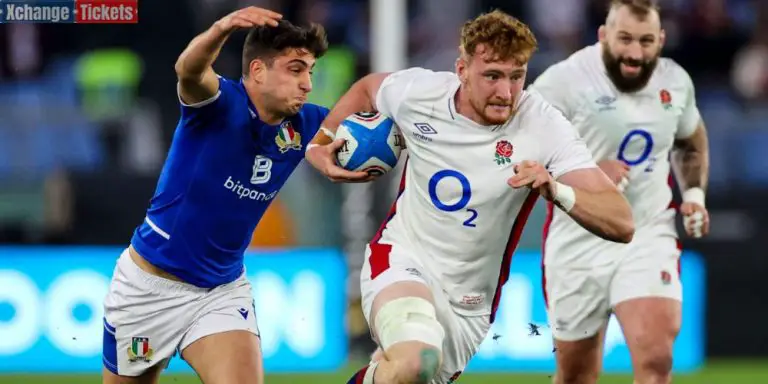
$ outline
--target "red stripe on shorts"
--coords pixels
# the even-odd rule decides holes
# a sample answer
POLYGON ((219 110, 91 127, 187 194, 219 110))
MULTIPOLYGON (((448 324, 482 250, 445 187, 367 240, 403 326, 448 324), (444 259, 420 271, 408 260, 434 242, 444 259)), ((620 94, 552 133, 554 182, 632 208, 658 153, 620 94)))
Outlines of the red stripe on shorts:
POLYGON ((390 209, 386 219, 381 225, 369 245, 371 250, 371 254, 369 258, 369 262, 371 267, 371 279, 374 279, 382 273, 389 269, 390 265, 389 261, 389 257, 392 247, 391 245, 379 243, 383 233, 386 228, 388 223, 393 219, 397 211, 397 204, 405 189, 406 170, 408 161, 406 158, 404 165, 398 190, 398 194, 390 209))
MULTIPOLYGON (((676 244, 677 250, 681 252, 681 255, 678 259, 677 263, 677 267, 678 277, 680 277, 681 271, 681 263, 682 251, 683 247, 681 241, 678 236, 675 240, 676 240, 676 244)), ((673 171, 670 168, 668 179, 668 183, 670 190, 674 191, 677 186, 673 171)), ((667 209, 673 209, 676 213, 679 213, 680 204, 676 201, 673 194, 667 209)))
POLYGON ((546 216, 542 231, 542 244, 541 259, 542 289, 545 306, 548 309, 548 297, 546 287, 546 275, 545 258, 546 242, 548 238, 551 225, 553 220, 554 214, 554 204, 551 202, 547 202, 547 209, 546 216))
POLYGON ((508 281, 512 256, 521 238, 525 224, 535 205, 537 199, 539 195, 535 192, 530 192, 519 212, 512 227, 502 260, 499 277, 492 304, 492 310, 490 318, 491 324, 495 319, 496 314, 500 302, 503 285, 508 281))

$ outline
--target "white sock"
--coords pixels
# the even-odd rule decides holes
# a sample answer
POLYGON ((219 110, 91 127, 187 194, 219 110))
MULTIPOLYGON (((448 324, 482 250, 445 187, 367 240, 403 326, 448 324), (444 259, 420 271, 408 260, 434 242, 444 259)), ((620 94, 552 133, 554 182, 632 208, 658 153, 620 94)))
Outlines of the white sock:
POLYGON ((378 365, 378 362, 370 362, 369 366, 363 379, 363 384, 374 384, 374 379, 375 371, 378 365))

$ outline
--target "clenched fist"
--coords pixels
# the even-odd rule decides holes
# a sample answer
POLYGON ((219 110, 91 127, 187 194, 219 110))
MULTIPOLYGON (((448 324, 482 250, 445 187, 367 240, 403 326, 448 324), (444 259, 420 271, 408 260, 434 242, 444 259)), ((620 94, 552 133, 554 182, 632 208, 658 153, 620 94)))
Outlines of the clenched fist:
POLYGON ((680 211, 683 217, 683 222, 686 233, 690 236, 696 238, 700 238, 707 235, 709 231, 709 215, 706 208, 694 202, 683 202, 680 207, 680 211))

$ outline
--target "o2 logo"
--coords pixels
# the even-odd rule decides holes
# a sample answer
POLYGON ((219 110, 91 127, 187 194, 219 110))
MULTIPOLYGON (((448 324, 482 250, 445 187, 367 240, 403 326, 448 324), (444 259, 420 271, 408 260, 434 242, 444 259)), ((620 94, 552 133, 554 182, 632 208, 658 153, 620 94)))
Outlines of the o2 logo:
MULTIPOLYGON (((470 183, 466 176, 459 172, 454 170, 441 170, 434 174, 429 181, 429 195, 434 206, 439 209, 446 212, 456 212, 465 209, 471 198, 472 193, 470 183), (444 204, 437 195, 437 187, 439 182, 447 178, 451 178, 456 180, 460 183, 462 191, 461 198, 456 202, 452 204, 444 204)), ((472 228, 476 227, 475 221, 479 215, 476 210, 470 208, 465 210, 469 215, 467 219, 463 222, 464 226, 472 228)))
POLYGON ((618 154, 618 159, 633 167, 647 162, 644 169, 644 172, 652 172, 657 159, 655 156, 651 157, 652 152, 654 145, 654 141, 652 135, 648 132, 642 129, 635 129, 627 133, 619 145, 618 154), (639 156, 633 157, 628 156, 627 152, 630 142, 634 139, 643 141, 643 149, 639 156))

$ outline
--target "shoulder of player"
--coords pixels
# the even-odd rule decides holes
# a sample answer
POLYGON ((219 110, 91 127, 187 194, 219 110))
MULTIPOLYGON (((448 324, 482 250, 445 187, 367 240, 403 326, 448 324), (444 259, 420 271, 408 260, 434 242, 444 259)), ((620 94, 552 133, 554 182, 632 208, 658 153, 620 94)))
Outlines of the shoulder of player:
POLYGON ((594 52, 591 51, 596 48, 589 46, 578 51, 572 54, 568 57, 548 67, 544 71, 539 77, 542 78, 546 77, 547 83, 555 83, 559 84, 563 87, 570 87, 583 80, 591 77, 585 75, 591 70, 594 52))
POLYGON ((520 126, 525 127, 529 127, 538 131, 546 132, 546 129, 541 129, 541 127, 549 127, 554 123, 558 124, 567 121, 562 112, 549 103, 542 95, 537 92, 533 92, 523 91, 518 107, 518 112, 517 117, 521 119, 520 126))
POLYGON ((239 86, 241 81, 237 80, 231 79, 221 75, 216 75, 219 79, 219 86, 221 91, 224 92, 229 91, 233 91, 237 92, 241 97, 246 95, 244 88, 239 86))
POLYGON ((442 95, 447 92, 450 85, 458 82, 458 78, 455 73, 444 71, 435 71, 419 67, 415 67, 402 71, 408 73, 407 79, 410 83, 410 87, 407 91, 408 98, 412 100, 425 99, 429 99, 438 95, 442 95))
POLYGON ((242 106, 247 109, 247 103, 245 101, 248 97, 244 87, 242 86, 240 81, 238 80, 231 79, 221 75, 216 75, 219 79, 219 91, 226 101, 227 107, 229 109, 233 107, 242 106))
POLYGON ((300 108, 300 113, 307 114, 311 114, 314 116, 321 116, 324 118, 329 112, 328 108, 317 104, 311 103, 306 103, 300 108))
POLYGON ((517 107, 518 112, 521 116, 525 116, 527 118, 546 117, 555 112, 559 111, 547 101, 540 93, 525 90, 520 94, 520 98, 517 107))
POLYGON ((687 71, 678 63, 673 59, 666 57, 661 57, 658 61, 657 68, 658 74, 663 81, 672 82, 678 82, 682 81, 684 84, 688 84, 692 82, 691 78, 687 71))
POLYGON ((302 107, 299 112, 299 117, 300 115, 303 124, 308 127, 306 128, 314 131, 318 130, 320 126, 328 114, 329 113, 329 109, 323 106, 317 104, 309 103, 305 103, 302 107))
POLYGON ((602 68, 603 63, 601 57, 599 42, 598 44, 586 46, 570 55, 570 56, 558 63, 562 70, 566 70, 570 72, 575 71, 586 71, 595 67, 602 68))

